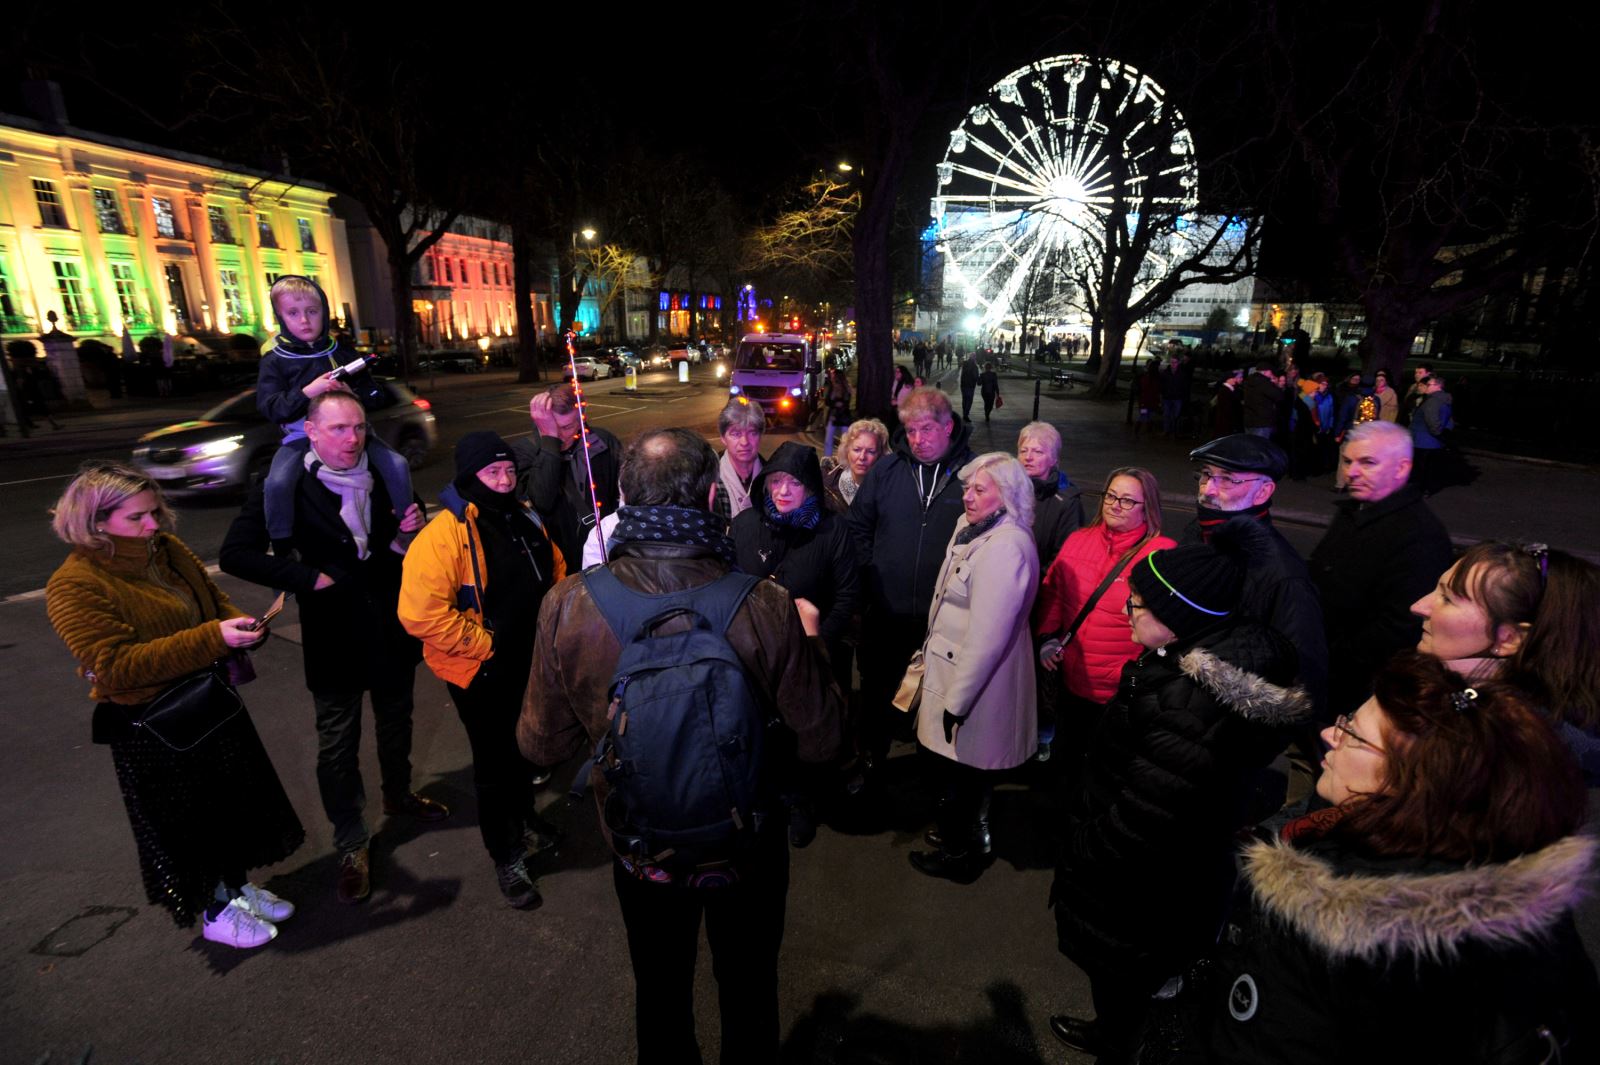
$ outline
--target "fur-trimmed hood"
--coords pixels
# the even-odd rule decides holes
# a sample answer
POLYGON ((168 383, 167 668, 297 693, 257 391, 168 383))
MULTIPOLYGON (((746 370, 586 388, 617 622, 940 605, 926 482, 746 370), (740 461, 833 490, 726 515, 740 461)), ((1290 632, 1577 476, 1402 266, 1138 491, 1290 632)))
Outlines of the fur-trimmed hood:
POLYGON ((1293 725, 1309 719, 1314 709, 1305 691, 1301 686, 1286 687, 1272 683, 1249 670, 1225 660, 1204 647, 1195 647, 1182 655, 1178 663, 1180 669, 1192 680, 1212 693, 1219 702, 1244 719, 1273 727, 1293 725))
POLYGON ((1261 909, 1334 959, 1380 962, 1410 956, 1429 961, 1451 958, 1469 944, 1498 948, 1547 935, 1585 894, 1599 843, 1589 836, 1574 835, 1507 862, 1436 873, 1343 872, 1322 855, 1281 842, 1254 844, 1243 855, 1245 875, 1261 909))

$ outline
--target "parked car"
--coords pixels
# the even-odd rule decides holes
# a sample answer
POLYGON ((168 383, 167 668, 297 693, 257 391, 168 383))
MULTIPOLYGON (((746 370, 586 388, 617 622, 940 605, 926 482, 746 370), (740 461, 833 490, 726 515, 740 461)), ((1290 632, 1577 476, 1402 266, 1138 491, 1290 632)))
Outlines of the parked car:
MULTIPOLYGON (((611 366, 606 362, 592 356, 577 357, 573 362, 578 380, 594 380, 611 377, 611 366)), ((572 372, 569 368, 568 373, 572 372)))
POLYGON ((640 356, 631 348, 623 346, 608 349, 602 358, 610 366, 614 374, 621 375, 629 368, 640 369, 642 364, 640 356))
MULTIPOLYGON (((160 428, 140 437, 132 453, 133 464, 161 484, 164 492, 177 496, 244 492, 256 475, 264 475, 281 443, 281 429, 257 411, 254 389, 249 389, 209 410, 198 419, 160 428)), ((398 382, 379 377, 382 406, 369 412, 369 422, 379 438, 405 456, 412 469, 420 468, 437 442, 436 420, 429 401, 398 382)))
POLYGON ((669 365, 668 349, 660 344, 646 350, 642 357, 645 368, 653 369, 665 367, 669 365))

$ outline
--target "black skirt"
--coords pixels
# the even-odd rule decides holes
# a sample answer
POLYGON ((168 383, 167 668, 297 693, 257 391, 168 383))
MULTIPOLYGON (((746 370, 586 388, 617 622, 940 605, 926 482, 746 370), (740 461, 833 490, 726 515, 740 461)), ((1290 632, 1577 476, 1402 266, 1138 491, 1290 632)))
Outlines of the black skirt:
MULTIPOLYGON (((132 729, 110 742, 112 757, 137 847, 147 900, 167 908, 180 928, 193 926, 196 915, 212 904, 218 880, 285 859, 302 844, 306 835, 247 713, 239 713, 196 748, 176 753, 139 729, 132 729)), ((142 707, 115 707, 115 711, 136 716, 142 707)), ((108 708, 102 703, 97 718, 108 708)))

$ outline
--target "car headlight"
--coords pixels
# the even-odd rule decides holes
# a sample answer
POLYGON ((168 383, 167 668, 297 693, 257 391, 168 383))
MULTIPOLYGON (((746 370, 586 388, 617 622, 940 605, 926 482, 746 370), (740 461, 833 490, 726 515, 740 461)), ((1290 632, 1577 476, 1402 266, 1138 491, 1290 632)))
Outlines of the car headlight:
POLYGON ((799 387, 792 387, 789 394, 795 397, 799 397, 803 395, 803 389, 799 387))
POLYGON ((186 448, 185 453, 197 458, 211 458, 223 456, 237 450, 242 446, 243 435, 236 435, 225 438, 204 443, 195 447, 186 448))
POLYGON ((717 365, 715 375, 718 380, 724 377, 726 373, 726 368, 721 365, 717 365))
POLYGON ((741 387, 736 384, 729 386, 729 394, 736 395, 741 394, 741 387))

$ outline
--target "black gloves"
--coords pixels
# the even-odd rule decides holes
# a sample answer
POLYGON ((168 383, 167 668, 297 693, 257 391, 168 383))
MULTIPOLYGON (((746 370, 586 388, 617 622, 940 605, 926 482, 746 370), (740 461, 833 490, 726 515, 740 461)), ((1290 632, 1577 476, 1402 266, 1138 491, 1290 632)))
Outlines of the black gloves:
POLYGON ((946 710, 943 714, 943 731, 947 743, 955 743, 953 738, 955 729, 966 721, 968 715, 957 716, 946 710))

